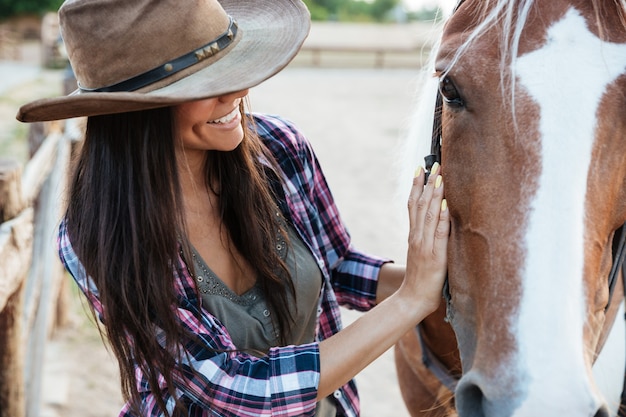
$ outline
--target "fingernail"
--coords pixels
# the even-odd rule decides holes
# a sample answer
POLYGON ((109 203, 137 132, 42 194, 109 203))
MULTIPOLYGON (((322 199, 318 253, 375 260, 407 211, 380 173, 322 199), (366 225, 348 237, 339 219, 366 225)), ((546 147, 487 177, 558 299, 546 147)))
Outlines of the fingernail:
POLYGON ((438 175, 435 181, 435 188, 440 188, 442 184, 442 176, 440 175, 438 175))
POLYGON ((446 198, 445 200, 444 198, 441 203, 441 211, 444 212, 446 211, 448 207, 447 202, 446 198))
POLYGON ((421 166, 417 166, 419 167, 415 170, 414 177, 414 178, 418 177, 422 172, 423 171, 423 167, 421 166))
POLYGON ((435 162, 432 167, 431 170, 430 174, 433 175, 435 175, 438 171, 440 167, 440 164, 437 162, 435 162))

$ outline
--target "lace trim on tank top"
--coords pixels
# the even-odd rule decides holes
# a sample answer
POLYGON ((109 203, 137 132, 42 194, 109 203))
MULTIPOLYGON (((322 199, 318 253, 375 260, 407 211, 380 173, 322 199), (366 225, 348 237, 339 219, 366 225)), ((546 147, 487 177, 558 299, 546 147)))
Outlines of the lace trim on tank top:
MULTIPOLYGON (((213 271, 209 269, 204 261, 199 256, 195 248, 192 248, 193 268, 194 271, 189 271, 197 283, 198 289, 201 294, 216 295, 223 297, 237 304, 244 306, 250 306, 256 303, 258 298, 263 296, 261 290, 256 282, 251 289, 240 295, 234 292, 219 279, 213 271)), ((275 241, 275 249, 281 258, 285 261, 287 245, 286 240, 282 233, 278 232, 275 241)), ((276 215, 282 227, 286 226, 285 221, 282 217, 281 213, 277 211, 276 215)))

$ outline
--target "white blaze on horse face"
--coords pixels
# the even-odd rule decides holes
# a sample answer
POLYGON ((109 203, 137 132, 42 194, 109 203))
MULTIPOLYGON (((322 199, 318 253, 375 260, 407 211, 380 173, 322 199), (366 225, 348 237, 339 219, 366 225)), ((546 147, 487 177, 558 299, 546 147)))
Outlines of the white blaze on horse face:
MULTIPOLYGON (((519 344, 518 371, 522 376, 527 396, 514 416, 544 416, 547 409, 557 411, 558 415, 587 416, 598 400, 593 395, 584 361, 583 328, 586 318, 585 292, 583 276, 586 190, 596 126, 596 113, 605 90, 626 68, 626 45, 603 42, 588 29, 585 19, 576 10, 572 9, 549 29, 546 44, 539 49, 519 57, 515 65, 519 86, 526 90, 540 110, 541 164, 538 189, 532 202, 526 239, 527 258, 523 278, 521 303, 515 325, 519 344)), ((625 369, 616 367, 620 373, 625 369)))

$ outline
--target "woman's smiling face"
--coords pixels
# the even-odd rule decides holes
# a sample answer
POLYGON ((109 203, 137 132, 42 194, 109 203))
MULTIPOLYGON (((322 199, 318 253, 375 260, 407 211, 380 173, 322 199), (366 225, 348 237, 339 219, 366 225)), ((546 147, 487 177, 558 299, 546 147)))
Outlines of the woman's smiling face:
POLYGON ((249 90, 248 89, 212 98, 180 104, 174 107, 174 114, 176 130, 176 136, 181 142, 184 153, 213 150, 222 151, 230 151, 236 148, 242 141, 244 134, 242 124, 242 116, 240 110, 241 99, 246 96, 249 90))

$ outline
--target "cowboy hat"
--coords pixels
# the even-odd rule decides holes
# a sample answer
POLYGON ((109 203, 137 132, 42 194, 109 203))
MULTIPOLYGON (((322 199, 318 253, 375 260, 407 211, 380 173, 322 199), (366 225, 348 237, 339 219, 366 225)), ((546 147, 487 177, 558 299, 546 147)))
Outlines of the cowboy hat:
POLYGON ((68 0, 59 8, 61 30, 71 65, 75 73, 79 88, 67 96, 40 99, 22 106, 17 115, 17 119, 24 122, 44 121, 133 111, 166 106, 217 96, 253 87, 275 74, 285 67, 297 53, 309 31, 310 19, 305 5, 298 0, 68 0))

